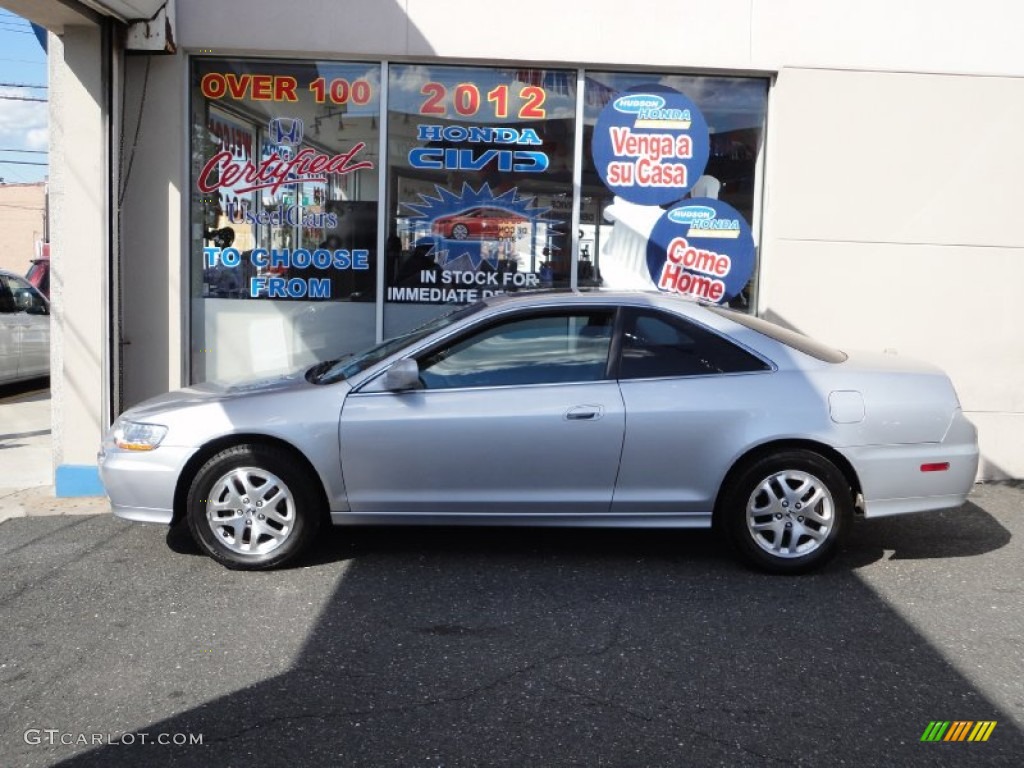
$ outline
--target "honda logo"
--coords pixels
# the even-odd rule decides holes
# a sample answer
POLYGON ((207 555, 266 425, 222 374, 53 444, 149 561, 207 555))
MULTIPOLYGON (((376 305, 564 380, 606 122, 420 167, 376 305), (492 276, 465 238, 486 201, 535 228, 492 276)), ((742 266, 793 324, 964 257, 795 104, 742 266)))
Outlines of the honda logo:
POLYGON ((276 145, 285 145, 293 147, 297 147, 301 144, 304 133, 304 122, 298 118, 287 118, 279 117, 270 119, 268 126, 269 130, 269 136, 272 143, 276 145))

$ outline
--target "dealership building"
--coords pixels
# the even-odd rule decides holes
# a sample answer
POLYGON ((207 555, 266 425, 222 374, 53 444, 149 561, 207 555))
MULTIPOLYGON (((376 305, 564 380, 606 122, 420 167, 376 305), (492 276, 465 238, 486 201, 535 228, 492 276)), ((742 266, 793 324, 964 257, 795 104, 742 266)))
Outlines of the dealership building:
POLYGON ((866 349, 925 360, 950 373, 966 413, 979 429, 982 479, 1024 477, 1024 309, 1017 298, 1024 281, 1024 230, 1016 225, 1017 171, 1024 177, 1024 61, 1018 53, 1024 6, 1009 0, 824 3, 813 0, 674 0, 522 2, 508 9, 460 0, 218 0, 0 0, 0 4, 49 30, 52 369, 54 468, 58 496, 100 493, 95 454, 103 431, 121 411, 146 398, 196 382, 264 377, 363 348, 489 293, 540 288, 650 288, 726 303, 845 349, 866 349), (670 219, 721 244, 655 265, 650 248, 670 219))

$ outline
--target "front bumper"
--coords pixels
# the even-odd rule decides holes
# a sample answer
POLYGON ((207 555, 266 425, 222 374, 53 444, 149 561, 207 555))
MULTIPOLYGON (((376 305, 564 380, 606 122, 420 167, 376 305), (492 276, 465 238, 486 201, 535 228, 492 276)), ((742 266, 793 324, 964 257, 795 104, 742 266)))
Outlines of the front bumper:
POLYGON ((175 490, 180 473, 191 452, 186 448, 162 445, 153 451, 142 452, 121 450, 111 443, 105 443, 97 456, 100 476, 110 501, 113 514, 123 519, 145 522, 168 524, 172 521, 175 490))

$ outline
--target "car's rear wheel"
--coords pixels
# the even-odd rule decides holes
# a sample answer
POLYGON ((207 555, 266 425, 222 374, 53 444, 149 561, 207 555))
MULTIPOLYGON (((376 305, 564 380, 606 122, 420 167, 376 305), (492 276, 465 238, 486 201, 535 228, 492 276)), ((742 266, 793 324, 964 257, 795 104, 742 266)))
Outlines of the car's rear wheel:
POLYGON ((208 460, 192 479, 187 501, 187 519, 190 531, 197 544, 212 557, 230 569, 259 570, 282 565, 300 554, 314 538, 321 516, 319 494, 315 493, 315 477, 287 451, 269 445, 243 444, 223 450, 208 460))
POLYGON ((776 573, 802 573, 818 568, 834 555, 852 512, 852 492, 842 472, 827 458, 811 451, 791 450, 760 458, 744 468, 733 483, 723 509, 726 526, 739 553, 746 563, 761 570, 776 573))
POLYGON ((464 224, 456 224, 452 227, 451 234, 452 239, 461 240, 467 239, 469 232, 468 227, 464 224))

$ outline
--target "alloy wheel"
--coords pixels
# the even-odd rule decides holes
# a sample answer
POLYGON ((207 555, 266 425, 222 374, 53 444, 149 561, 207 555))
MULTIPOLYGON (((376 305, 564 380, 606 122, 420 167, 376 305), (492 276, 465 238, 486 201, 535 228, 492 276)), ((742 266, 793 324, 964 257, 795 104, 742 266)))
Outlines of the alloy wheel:
POLYGON ((796 470, 786 470, 773 473, 758 484, 750 496, 746 508, 746 524, 748 532, 758 546, 774 557, 790 559, 805 556, 815 551, 827 541, 836 521, 836 505, 827 485, 817 477, 807 472, 796 470))
POLYGON ((205 508, 206 520, 217 540, 232 552, 249 555, 270 553, 285 543, 295 529, 296 509, 293 494, 285 483, 273 473, 258 467, 245 466, 233 469, 220 477, 213 483, 205 508))

